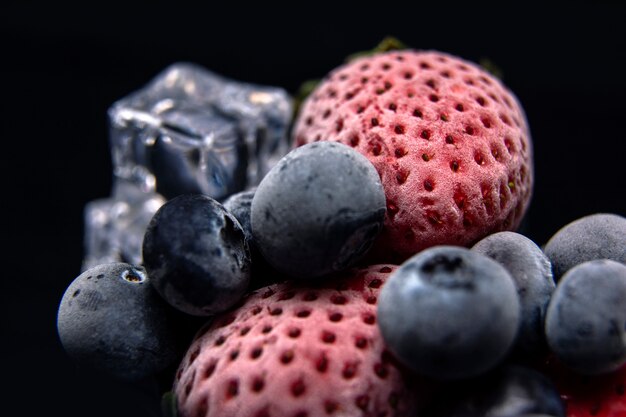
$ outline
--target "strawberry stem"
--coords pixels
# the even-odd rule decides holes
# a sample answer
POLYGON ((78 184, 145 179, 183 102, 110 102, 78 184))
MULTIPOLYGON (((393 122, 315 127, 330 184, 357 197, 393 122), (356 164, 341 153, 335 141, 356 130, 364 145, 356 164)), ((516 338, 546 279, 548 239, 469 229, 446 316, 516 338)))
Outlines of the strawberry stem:
POLYGON ((491 60, 488 58, 484 57, 479 60, 479 65, 486 71, 492 75, 496 78, 502 81, 503 79, 503 73, 500 67, 491 60))
POLYGON ((310 79, 303 82, 300 86, 294 97, 293 116, 296 117, 304 100, 310 95, 321 81, 321 79, 310 79))
MULTIPOLYGON (((360 57, 368 56, 391 51, 394 50, 408 49, 408 46, 396 38, 391 36, 387 36, 380 41, 373 49, 354 53, 347 56, 345 60, 346 63, 351 61, 360 57)), ((300 86, 294 97, 294 118, 296 117, 304 100, 312 93, 321 81, 321 79, 311 79, 303 82, 300 86)))
POLYGON ((169 391, 164 393, 162 397, 161 403, 162 413, 164 417, 176 417, 178 416, 176 400, 176 397, 173 391, 169 391))
POLYGON ((387 36, 380 41, 374 48, 370 50, 357 52, 350 55, 345 59, 345 62, 350 62, 358 58, 396 50, 408 49, 408 46, 396 38, 391 36, 387 36))

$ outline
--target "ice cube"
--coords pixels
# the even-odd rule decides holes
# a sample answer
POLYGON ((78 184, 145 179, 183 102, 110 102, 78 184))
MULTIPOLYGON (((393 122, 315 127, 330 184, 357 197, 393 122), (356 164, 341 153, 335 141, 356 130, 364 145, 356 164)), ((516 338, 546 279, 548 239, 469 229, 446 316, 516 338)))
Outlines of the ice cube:
POLYGON ((217 75, 199 66, 188 63, 176 63, 167 68, 142 89, 116 102, 109 110, 111 148, 115 181, 133 184, 139 191, 147 193, 158 192, 168 199, 183 193, 198 192, 219 199, 258 183, 275 162, 288 151, 287 132, 292 114, 292 101, 284 89, 237 82, 217 75))
POLYGON ((166 202, 165 198, 155 193, 141 193, 125 187, 118 189, 120 197, 105 198, 92 201, 86 205, 84 212, 85 220, 85 235, 84 239, 85 255, 83 260, 82 271, 103 263, 122 262, 138 265, 142 263, 141 249, 146 228, 155 213, 166 202))

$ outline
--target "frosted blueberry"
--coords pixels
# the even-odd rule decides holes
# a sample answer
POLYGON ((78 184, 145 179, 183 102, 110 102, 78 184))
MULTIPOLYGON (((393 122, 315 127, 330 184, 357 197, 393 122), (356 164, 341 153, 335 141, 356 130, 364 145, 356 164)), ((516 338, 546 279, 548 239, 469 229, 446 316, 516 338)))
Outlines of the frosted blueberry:
POLYGON ((564 226, 552 236, 545 246, 544 251, 552 263, 554 276, 557 282, 568 270, 581 263, 596 259, 609 259, 626 264, 626 218, 615 214, 600 213, 582 217, 564 226))
POLYGON ((226 310, 240 300, 248 287, 250 276, 250 255, 243 231, 238 221, 219 203, 210 197, 200 194, 180 195, 169 201, 158 210, 148 226, 143 243, 143 254, 144 264, 157 290, 167 302, 179 310, 188 314, 199 316, 207 316, 226 310))
POLYGON ((538 355, 545 351, 546 347, 543 328, 546 310, 555 286, 549 259, 534 242, 521 234, 506 231, 489 235, 474 245, 472 250, 492 258, 506 268, 511 275, 516 286, 521 306, 521 316, 520 327, 515 346, 516 351, 522 355, 538 355))
POLYGON ((172 364, 180 353, 171 310, 154 289, 144 269, 123 263, 110 263, 93 267, 80 274, 67 288, 62 298, 57 314, 57 330, 65 351, 78 363, 125 380, 137 380, 156 374, 172 364))
POLYGON ((596 260, 583 263, 571 269, 563 276, 554 293, 547 312, 545 327, 547 340, 550 348, 563 363, 578 372, 585 374, 595 374, 606 373, 616 370, 626 362, 626 266, 612 260, 596 260))
POLYGON ((232 214, 239 222, 242 227, 243 231, 248 242, 252 242, 253 240, 251 225, 251 204, 257 187, 253 188, 253 189, 242 191, 232 194, 224 200, 223 204, 224 208, 232 214))
POLYGON ((223 204, 225 209, 231 213, 240 223, 249 246, 251 259, 251 273, 250 290, 256 289, 287 279, 269 265, 260 252, 252 234, 251 223, 251 207, 252 201, 257 187, 251 189, 233 194, 226 199, 223 204))
POLYGON ((251 221, 254 239, 260 251, 269 263, 278 270, 293 277, 312 278, 339 271, 351 266, 367 252, 382 228, 386 208, 384 191, 377 170, 363 155, 343 144, 331 142, 319 142, 297 148, 281 159, 260 183, 252 200, 251 221))
POLYGON ((520 307, 514 283, 506 269, 490 258, 465 248, 449 246, 438 246, 422 251, 405 262, 393 273, 381 291, 378 307, 378 320, 383 338, 391 351, 404 363, 418 373, 439 379, 459 379, 478 375, 492 368, 505 357, 513 343, 519 327, 520 307))

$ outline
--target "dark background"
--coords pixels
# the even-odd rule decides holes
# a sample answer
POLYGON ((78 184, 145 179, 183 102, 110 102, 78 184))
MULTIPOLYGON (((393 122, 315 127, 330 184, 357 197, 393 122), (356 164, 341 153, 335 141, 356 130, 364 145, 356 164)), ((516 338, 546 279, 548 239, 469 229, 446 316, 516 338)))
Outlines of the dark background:
POLYGON ((83 206, 90 200, 107 196, 112 182, 106 115, 107 108, 116 100, 139 88, 169 64, 182 60, 195 62, 226 76, 255 83, 282 86, 293 94, 303 80, 322 76, 341 63, 349 53, 371 48, 386 35, 394 35, 414 48, 442 50, 476 62, 487 57, 503 71, 505 84, 515 92, 526 110, 534 142, 536 185, 524 233, 541 245, 560 227, 583 215, 599 212, 626 214, 624 161, 626 108, 626 6, 607 3, 571 3, 566 6, 533 7, 501 1, 499 6, 458 7, 447 3, 438 8, 431 5, 394 6, 391 2, 348 10, 309 3, 290 8, 249 7, 241 4, 190 6, 177 3, 144 6, 108 3, 101 7, 90 4, 82 9, 22 2, 0 6, 0 109, 3 253, 0 300, 1 339, 4 363, 1 367, 5 389, 2 408, 20 410, 9 415, 110 416, 143 416, 149 413, 137 398, 143 394, 132 387, 77 368, 64 354, 55 332, 56 309, 66 286, 78 275, 82 258, 83 206))

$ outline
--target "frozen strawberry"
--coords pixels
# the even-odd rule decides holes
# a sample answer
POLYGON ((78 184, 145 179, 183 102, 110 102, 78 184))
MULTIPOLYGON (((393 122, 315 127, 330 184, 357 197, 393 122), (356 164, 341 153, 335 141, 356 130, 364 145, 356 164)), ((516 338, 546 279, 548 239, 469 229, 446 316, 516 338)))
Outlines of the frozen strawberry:
POLYGON ((412 379, 385 349, 376 322, 376 305, 379 289, 396 266, 379 265, 343 272, 343 278, 336 277, 314 285, 291 281, 262 288, 251 294, 239 308, 218 318, 198 334, 181 363, 174 382, 174 389, 180 417, 201 417, 243 416, 247 417, 384 416, 408 416, 415 411, 416 396, 411 388, 412 379))
POLYGON ((406 50, 383 53, 356 59, 332 71, 304 102, 294 126, 295 146, 317 141, 338 141, 352 146, 370 159, 377 169, 383 182, 387 203, 385 226, 373 250, 380 259, 400 261, 422 249, 439 244, 470 245, 490 233, 517 228, 529 204, 533 181, 532 152, 529 130, 523 110, 514 95, 498 80, 474 64, 440 52, 406 50))
POLYGON ((616 371, 609 374, 590 376, 578 374, 553 360, 549 364, 546 371, 547 375, 552 378, 565 404, 567 417, 626 417, 626 365, 616 371))

